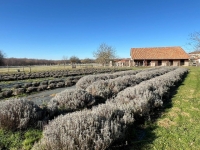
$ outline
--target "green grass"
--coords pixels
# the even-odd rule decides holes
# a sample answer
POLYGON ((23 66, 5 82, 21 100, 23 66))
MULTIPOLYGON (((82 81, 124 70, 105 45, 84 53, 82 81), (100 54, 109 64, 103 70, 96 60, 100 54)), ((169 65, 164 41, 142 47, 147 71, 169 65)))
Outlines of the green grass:
POLYGON ((145 122, 147 123, 139 126, 145 133, 145 137, 141 140, 133 140, 132 146, 131 150, 137 149, 138 150, 146 149, 151 150, 199 150, 200 148, 200 118, 199 120, 200 114, 200 68, 196 67, 190 67, 190 72, 185 79, 183 83, 179 87, 176 92, 176 94, 172 96, 171 102, 165 105, 165 110, 157 120, 153 122, 145 122))
MULTIPOLYGON (((94 66, 90 65, 86 66, 82 65, 77 65, 76 68, 71 68, 73 67, 69 65, 64 67, 63 65, 57 65, 45 66, 42 65, 38 66, 31 66, 31 72, 37 72, 50 71, 65 70, 69 70, 67 71, 74 70, 89 68, 103 68, 101 69, 107 68, 111 68, 107 66, 106 67, 98 66, 94 66)), ((18 66, 20 67, 8 68, 0 68, 0 74, 7 74, 18 73, 17 71, 19 68, 21 72, 29 73, 30 72, 30 68, 29 66, 25 66, 23 69, 23 66, 18 66)), ((118 68, 122 68, 120 69, 126 68, 130 68, 128 67, 116 67, 118 68)), ((134 66, 133 68, 135 68, 134 66)))
POLYGON ((9 150, 17 150, 21 149, 26 150, 30 150, 35 142, 36 142, 40 139, 42 135, 42 131, 37 129, 29 129, 26 131, 15 131, 17 132, 8 131, 1 129, 0 130, 0 149, 9 150))
MULTIPOLYGON (((65 67, 62 65, 56 65, 46 66, 40 65, 42 66, 31 66, 31 72, 35 72, 49 71, 64 70, 72 70, 72 68, 71 66, 65 66, 65 67)), ((7 73, 17 73, 17 71, 19 68, 22 73, 23 71, 27 73, 29 73, 30 72, 30 68, 29 66, 25 66, 23 69, 23 66, 19 66, 21 67, 7 68, 0 68, 0 73, 4 74, 7 73)), ((84 68, 83 66, 77 66, 76 69, 73 69, 74 70, 84 68)))

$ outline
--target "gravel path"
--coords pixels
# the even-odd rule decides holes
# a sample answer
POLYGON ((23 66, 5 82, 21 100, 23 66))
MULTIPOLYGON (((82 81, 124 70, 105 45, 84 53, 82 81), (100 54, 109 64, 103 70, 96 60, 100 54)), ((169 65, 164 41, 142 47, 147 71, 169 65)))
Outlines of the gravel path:
POLYGON ((45 104, 50 101, 50 99, 56 95, 56 93, 58 93, 64 90, 69 89, 75 89, 75 86, 71 86, 73 87, 58 88, 53 90, 47 90, 39 93, 33 94, 23 97, 20 98, 24 98, 26 99, 34 102, 35 104, 40 105, 45 104))

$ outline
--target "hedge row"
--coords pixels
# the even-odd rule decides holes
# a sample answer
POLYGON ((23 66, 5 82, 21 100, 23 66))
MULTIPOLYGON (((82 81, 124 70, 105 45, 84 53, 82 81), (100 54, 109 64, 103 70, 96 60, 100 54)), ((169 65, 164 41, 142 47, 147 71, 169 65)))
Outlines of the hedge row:
MULTIPOLYGON (((93 106, 94 105, 99 103, 99 100, 95 99, 93 95, 84 90, 79 89, 76 89, 72 90, 66 90, 62 92, 57 94, 53 99, 51 99, 47 106, 47 109, 42 110, 43 117, 42 120, 46 117, 48 117, 45 119, 49 119, 61 113, 69 112, 74 111, 93 106)), ((22 107, 25 107, 29 105, 29 104, 34 105, 30 102, 23 100, 22 101, 14 99, 15 100, 7 100, 6 102, 2 102, 1 109, 4 110, 3 108, 6 108, 5 111, 7 110, 7 107, 11 107, 8 110, 12 111, 16 110, 12 107, 16 106, 14 105, 18 106, 18 103, 21 103, 19 108, 16 109, 18 110, 22 109, 23 112, 24 110, 26 114, 26 110, 22 107), (10 106, 10 102, 12 103, 10 106)), ((161 69, 156 69, 159 71, 153 70, 155 71, 151 70, 144 71, 139 73, 139 77, 137 77, 141 79, 137 81, 145 80, 146 75, 148 75, 153 74, 150 76, 157 74, 163 70, 163 69, 159 68, 161 69), (146 73, 149 72, 148 74, 146 73)), ((22 126, 20 122, 15 122, 13 126, 7 126, 8 129, 12 129, 14 130, 20 128, 25 128, 29 125, 33 125, 32 123, 28 121, 27 124, 26 124, 22 126)), ((53 80, 51 80, 47 82, 44 81, 39 84, 43 84, 40 86, 48 86, 45 84, 51 85, 57 83, 53 80)), ((32 88, 37 88, 35 87, 28 87, 28 85, 27 84, 27 89, 32 88)), ((121 72, 118 74, 126 74, 125 72, 121 72)), ((128 73, 132 73, 131 71, 127 71, 128 73)), ((19 90, 22 88, 18 88, 19 90)), ((9 116, 8 114, 5 116, 9 116)), ((17 119, 18 121, 21 119, 17 119)), ((35 104, 34 107, 36 107, 35 104)))
MULTIPOLYGON (((151 70, 147 69, 146 71, 142 71, 135 75, 125 76, 119 77, 114 79, 104 80, 97 81, 93 83, 85 90, 80 89, 66 90, 56 94, 56 96, 49 101, 47 107, 53 113, 58 113, 58 111, 66 111, 66 112, 79 110, 81 109, 90 107, 96 105, 100 103, 104 103, 107 99, 117 95, 117 93, 130 86, 134 86, 139 83, 145 80, 148 80, 156 76, 158 76, 170 71, 171 71, 177 68, 178 67, 166 67, 162 68, 159 68, 155 70, 151 70)), ((134 72, 127 71, 128 74, 134 72)), ((122 73, 125 74, 125 72, 122 73)))
MULTIPOLYGON (((126 88, 126 89, 118 93, 118 94, 115 99, 112 100, 112 102, 119 103, 126 103, 130 101, 132 101, 138 98, 141 99, 145 100, 145 104, 149 109, 153 109, 153 108, 162 106, 164 100, 168 99, 171 91, 170 90, 171 88, 180 84, 185 77, 185 76, 188 72, 189 71, 185 68, 179 68, 175 70, 167 73, 161 76, 159 76, 143 82, 133 87, 126 88)), ((145 114, 141 112, 141 116, 143 114, 145 114)))
MULTIPOLYGON (((139 72, 138 74, 134 75, 119 77, 114 79, 97 81, 93 83, 85 90, 79 89, 66 90, 59 93, 53 98, 48 102, 47 107, 52 113, 52 115, 57 114, 58 114, 60 110, 63 114, 63 110, 65 112, 70 112, 90 107, 96 105, 100 103, 104 103, 107 99, 117 95, 117 93, 130 86, 134 86, 139 83, 145 80, 148 80, 156 76, 158 76, 170 71, 171 71, 177 68, 178 67, 165 67, 161 68, 157 68, 156 70, 150 70, 148 69, 144 71, 139 72)), ((131 73, 131 71, 127 71, 127 73, 131 73)), ((125 72, 122 73, 125 74, 125 72)))
POLYGON ((23 84, 15 84, 12 89, 1 91, 1 88, 0 91, 0 98, 7 98, 13 96, 22 95, 20 94, 30 93, 34 92, 47 90, 52 89, 64 87, 68 87, 76 84, 76 82, 82 77, 78 76, 74 76, 76 77, 68 77, 65 81, 64 79, 48 80, 43 81, 39 82, 31 82, 23 84))
MULTIPOLYGON (((64 109, 65 111, 66 112, 75 110, 83 108, 87 106, 90 106, 94 104, 95 100, 93 96, 85 91, 76 89, 77 90, 70 90, 64 91, 59 94, 55 98, 64 96, 60 100, 56 102, 52 101, 48 103, 48 109, 45 108, 43 109, 33 103, 33 102, 22 99, 13 99, 5 101, 1 101, 0 104, 0 111, 1 109, 0 116, 0 128, 3 128, 11 130, 22 129, 24 129, 30 125, 34 126, 38 125, 36 124, 37 120, 41 120, 43 121, 47 120, 51 117, 54 117, 58 112, 59 114, 58 109, 64 109), (66 98, 68 102, 66 104, 66 98)), ((18 93, 22 88, 24 92, 28 92, 42 90, 40 89, 44 87, 43 91, 49 87, 49 86, 54 85, 61 83, 61 80, 50 80, 48 81, 44 81, 36 83, 28 83, 24 85, 27 89, 26 90, 20 85, 16 86, 14 90, 4 91, 3 95, 4 94, 6 93, 6 97, 13 94, 19 89, 18 93), (35 86, 40 85, 37 87, 35 86)), ((71 78, 69 78, 74 80, 77 78, 75 77, 71 78)))
MULTIPOLYGON (((98 81, 99 80, 105 80, 112 79, 122 76, 120 77, 127 75, 134 75, 140 72, 145 71, 143 70, 131 70, 127 71, 124 71, 113 73, 100 74, 96 75, 90 75, 82 77, 76 84, 76 88, 82 89, 84 90, 90 85, 94 82, 98 81)), ((148 70, 155 70, 159 68, 151 68, 149 69, 145 69, 148 70)))
POLYGON ((150 112, 151 108, 157 107, 161 105, 162 97, 167 94, 172 86, 178 85, 178 83, 182 81, 188 69, 180 68, 168 73, 147 81, 145 81, 138 85, 137 86, 128 88, 120 92, 116 98, 112 101, 107 101, 105 104, 99 105, 90 110, 86 110, 72 113, 62 116, 62 115, 51 121, 45 128, 43 132, 43 136, 39 143, 34 145, 33 150, 51 150, 55 149, 66 150, 64 149, 71 150, 88 149, 95 150, 106 149, 114 142, 125 137, 129 125, 133 123, 136 118, 134 117, 139 115, 141 116, 146 115, 150 112))
POLYGON ((89 75, 82 77, 76 84, 76 88, 82 89, 84 90, 91 84, 96 81, 100 80, 104 80, 116 78, 120 76, 122 76, 126 74, 126 73, 129 74, 134 74, 132 75, 136 74, 142 70, 132 70, 130 71, 124 71, 111 74, 107 73, 107 74, 89 75))
POLYGON ((7 81, 24 80, 29 79, 44 78, 51 77, 58 78, 72 76, 85 75, 97 73, 114 72, 123 70, 127 70, 127 68, 104 68, 90 68, 86 69, 80 69, 71 71, 67 70, 50 71, 40 72, 26 73, 18 72, 20 73, 4 74, 0 74, 0 81, 7 81))
POLYGON ((105 105, 100 105, 92 110, 88 110, 80 111, 68 114, 64 116, 61 115, 47 125, 43 133, 43 138, 39 143, 34 145, 33 150, 53 150, 57 149, 64 150, 78 150, 82 149, 84 150, 91 149, 100 150, 108 148, 109 146, 115 139, 125 136, 126 126, 134 121, 132 112, 130 110, 132 109, 127 105, 114 105, 109 102, 105 105))
POLYGON ((111 96, 116 96, 119 92, 126 88, 130 86, 134 86, 138 84, 143 81, 148 80, 157 76, 159 76, 166 73, 176 69, 178 67, 164 67, 154 70, 145 70, 140 72, 135 75, 127 75, 116 78, 115 79, 105 80, 96 81, 86 88, 86 91, 96 97, 96 99, 101 99, 101 101, 105 101, 107 99, 113 97, 111 96))

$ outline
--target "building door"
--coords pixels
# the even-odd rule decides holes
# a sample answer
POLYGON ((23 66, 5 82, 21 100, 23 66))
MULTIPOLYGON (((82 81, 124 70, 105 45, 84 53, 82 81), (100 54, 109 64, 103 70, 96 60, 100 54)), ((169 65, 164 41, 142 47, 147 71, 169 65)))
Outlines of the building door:
POLYGON ((149 60, 147 60, 147 66, 151 66, 151 61, 149 60))
POLYGON ((173 66, 173 60, 169 60, 169 66, 173 66))
POLYGON ((180 60, 180 66, 183 66, 185 61, 184 60, 180 60))
POLYGON ((162 65, 162 61, 160 60, 158 60, 158 66, 161 66, 162 65))

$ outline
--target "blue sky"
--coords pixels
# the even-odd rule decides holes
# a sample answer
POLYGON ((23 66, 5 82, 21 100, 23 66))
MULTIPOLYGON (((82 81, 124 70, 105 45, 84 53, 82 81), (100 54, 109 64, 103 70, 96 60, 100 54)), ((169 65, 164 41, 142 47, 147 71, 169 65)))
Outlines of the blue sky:
POLYGON ((189 40, 188 39, 190 34, 196 31, 200 31, 200 0, 113 0, 0 0, 0 49, 5 53, 7 57, 26 58, 49 59, 58 60, 65 56, 69 57, 76 56, 82 59, 87 58, 93 58, 93 51, 96 51, 101 43, 105 43, 115 48, 117 55, 121 58, 126 58, 130 57, 130 48, 137 47, 148 47, 171 46, 180 46, 187 52, 193 51, 188 45, 189 40))

